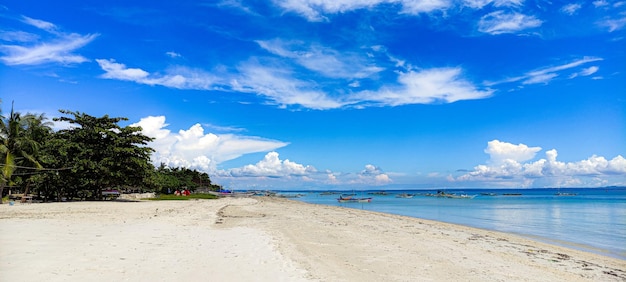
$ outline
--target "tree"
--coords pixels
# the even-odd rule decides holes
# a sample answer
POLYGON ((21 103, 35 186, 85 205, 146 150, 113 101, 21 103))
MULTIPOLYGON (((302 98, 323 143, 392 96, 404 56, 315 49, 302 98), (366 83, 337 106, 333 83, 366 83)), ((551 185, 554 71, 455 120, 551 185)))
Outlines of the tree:
POLYGON ((154 150, 146 146, 153 139, 140 133, 141 127, 121 126, 117 124, 128 119, 121 117, 112 118, 107 115, 98 118, 83 113, 61 110, 62 114, 71 115, 72 117, 55 118, 54 121, 63 121, 71 123, 71 128, 59 131, 57 141, 54 145, 66 166, 72 168, 71 170, 60 172, 68 185, 74 187, 74 195, 83 198, 102 199, 101 189, 123 186, 140 186, 147 181, 153 168, 149 161, 150 155, 154 150))
POLYGON ((0 163, 1 167, 0 184, 0 205, 2 202, 1 196, 6 185, 11 183, 12 176, 17 168, 29 166, 36 168, 42 167, 36 158, 36 154, 40 146, 38 142, 32 138, 35 132, 31 127, 35 124, 33 120, 34 116, 28 115, 24 117, 19 113, 15 112, 12 105, 10 116, 7 118, 0 116, 0 157, 2 158, 0 163))

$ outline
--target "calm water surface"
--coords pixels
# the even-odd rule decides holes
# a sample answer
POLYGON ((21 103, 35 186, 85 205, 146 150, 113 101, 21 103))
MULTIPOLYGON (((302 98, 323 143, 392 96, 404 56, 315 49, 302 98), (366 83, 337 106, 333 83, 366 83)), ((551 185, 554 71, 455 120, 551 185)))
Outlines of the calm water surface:
MULTIPOLYGON (((425 193, 436 193, 436 191, 415 190, 387 191, 388 195, 372 195, 370 191, 356 191, 357 197, 373 197, 372 203, 337 203, 338 194, 322 196, 320 192, 308 192, 296 200, 312 203, 348 207, 428 219, 517 234, 545 242, 591 252, 626 260, 626 189, 580 188, 578 189, 533 189, 517 190, 505 189, 497 190, 475 189, 458 190, 448 189, 446 193, 477 195, 472 199, 462 199, 430 197, 425 193), (407 193, 418 194, 411 198, 396 198, 398 193, 407 193), (575 193, 575 196, 556 196, 556 192, 567 193, 575 193), (495 193, 495 196, 480 195, 482 193, 495 193), (522 194, 510 197, 505 194, 522 194)), ((356 193, 349 191, 343 193, 356 193)))

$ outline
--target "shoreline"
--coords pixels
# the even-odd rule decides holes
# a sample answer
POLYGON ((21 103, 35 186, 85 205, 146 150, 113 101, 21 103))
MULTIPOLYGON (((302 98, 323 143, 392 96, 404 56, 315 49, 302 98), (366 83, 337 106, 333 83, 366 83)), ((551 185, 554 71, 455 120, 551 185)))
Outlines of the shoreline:
POLYGON ((533 281, 626 281, 626 261, 610 257, 544 243, 511 234, 398 215, 305 203, 286 199, 260 197, 201 201, 88 202, 6 205, 0 206, 0 241, 3 245, 0 254, 0 280, 36 281, 43 279, 55 281, 76 281, 86 278, 106 280, 205 281, 209 279, 224 281, 383 281, 434 281, 449 280, 482 281, 520 280, 533 281))

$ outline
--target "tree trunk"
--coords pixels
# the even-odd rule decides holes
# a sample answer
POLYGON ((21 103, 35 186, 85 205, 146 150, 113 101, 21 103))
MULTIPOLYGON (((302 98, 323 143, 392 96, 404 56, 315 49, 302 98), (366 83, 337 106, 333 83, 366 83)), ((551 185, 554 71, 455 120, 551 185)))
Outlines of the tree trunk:
POLYGON ((3 198, 2 200, 3 191, 5 186, 4 181, 0 181, 0 204, 3 204, 3 198))
POLYGON ((22 194, 21 203, 25 203, 27 200, 28 193, 30 192, 30 183, 28 182, 27 181, 25 191, 23 195, 22 194))

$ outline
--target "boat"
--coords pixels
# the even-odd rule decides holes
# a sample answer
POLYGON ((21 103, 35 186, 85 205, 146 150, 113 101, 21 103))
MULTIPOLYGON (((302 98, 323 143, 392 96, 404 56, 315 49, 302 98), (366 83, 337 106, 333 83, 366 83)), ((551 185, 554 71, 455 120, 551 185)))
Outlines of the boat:
POLYGON ((402 193, 401 194, 397 194, 396 197, 397 198, 413 198, 414 196, 414 194, 402 193))
POLYGON ((336 200, 341 203, 368 203, 372 201, 372 199, 371 197, 365 198, 355 198, 350 196, 346 197, 341 196, 336 200))
POLYGON ((558 192, 554 194, 557 196, 575 196, 578 194, 576 193, 572 193, 562 192, 558 192))

